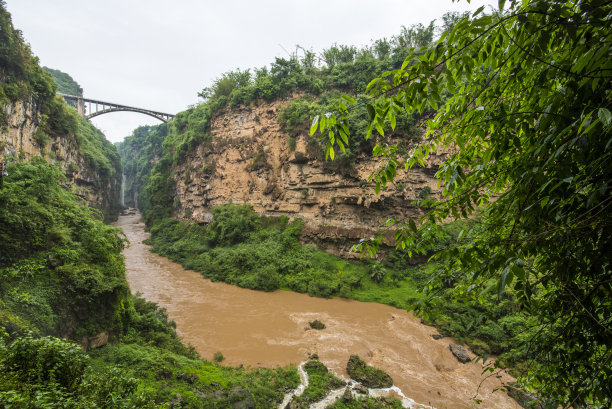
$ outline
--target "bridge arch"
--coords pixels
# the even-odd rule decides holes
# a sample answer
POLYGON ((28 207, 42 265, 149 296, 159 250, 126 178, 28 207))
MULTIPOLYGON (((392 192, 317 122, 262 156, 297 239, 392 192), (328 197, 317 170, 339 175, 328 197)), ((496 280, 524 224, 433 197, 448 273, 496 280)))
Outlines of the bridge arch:
POLYGON ((126 111, 131 112, 135 112, 151 116, 163 122, 167 122, 173 119, 174 115, 159 113, 143 109, 127 107, 119 107, 115 108, 110 108, 104 109, 85 115, 85 119, 90 119, 97 116, 108 113, 115 112, 126 111))
POLYGON ((147 109, 134 107, 85 98, 77 96, 59 93, 57 94, 61 96, 68 102, 69 101, 75 103, 77 111, 80 115, 88 119, 104 114, 112 112, 118 112, 122 111, 135 112, 151 116, 163 122, 167 122, 173 119, 175 115, 160 112, 147 109))

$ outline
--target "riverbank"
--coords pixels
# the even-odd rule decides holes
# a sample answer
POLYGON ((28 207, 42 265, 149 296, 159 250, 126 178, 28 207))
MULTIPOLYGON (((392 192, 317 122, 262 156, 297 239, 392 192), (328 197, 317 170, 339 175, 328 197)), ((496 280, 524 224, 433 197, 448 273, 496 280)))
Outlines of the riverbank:
POLYGON ((195 272, 184 270, 181 266, 151 252, 143 242, 148 236, 138 214, 121 216, 116 225, 122 227, 131 244, 124 252, 126 258, 127 278, 133 292, 141 292, 146 299, 158 303, 177 324, 177 330, 185 342, 192 344, 203 357, 210 358, 219 350, 225 357, 224 365, 242 365, 252 368, 294 364, 304 361, 309 354, 317 353, 323 363, 338 375, 345 376, 345 367, 349 356, 357 353, 370 364, 388 372, 405 395, 419 403, 440 408, 468 408, 474 396, 485 401, 490 408, 518 408, 519 406, 502 391, 492 392, 511 378, 503 374, 501 378, 491 377, 483 381, 482 364, 473 362, 461 365, 451 354, 448 345, 454 341, 450 338, 435 340, 430 336, 438 333, 434 328, 423 325, 408 312, 384 305, 360 302, 336 298, 326 299, 286 291, 264 292, 249 290, 221 283, 213 283, 195 272), (326 324, 326 329, 319 331, 309 329, 308 322, 317 318, 326 324))

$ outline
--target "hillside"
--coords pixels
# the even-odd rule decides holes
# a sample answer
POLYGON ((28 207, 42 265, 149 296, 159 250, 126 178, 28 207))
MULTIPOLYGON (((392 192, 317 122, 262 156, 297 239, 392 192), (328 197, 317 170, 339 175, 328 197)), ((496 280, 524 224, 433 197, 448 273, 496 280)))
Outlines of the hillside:
POLYGON ((13 163, 24 160, 28 161, 35 157, 42 157, 49 162, 58 165, 67 176, 67 180, 84 202, 101 210, 107 220, 115 219, 120 206, 119 201, 122 169, 119 156, 115 148, 98 129, 82 118, 64 102, 63 98, 56 96, 57 87, 52 78, 38 63, 38 59, 32 55, 28 46, 24 42, 19 31, 14 29, 9 15, 3 7, 0 17, 2 43, 6 45, 0 49, 0 76, 2 80, 0 84, 0 155, 4 156, 9 173, 13 163))
POLYGON ((57 85, 58 92, 71 95, 82 96, 83 94, 83 90, 81 86, 68 74, 56 69, 51 68, 44 66, 43 70, 51 75, 54 81, 57 85))
POLYGON ((101 133, 54 95, 56 89, 50 76, 41 70, 18 31, 14 29, 4 3, 0 2, 0 66, 2 82, 0 86, 2 131, 0 141, 8 172, 0 188, 0 293, 0 406, 37 409, 162 408, 179 404, 183 407, 229 407, 244 400, 263 408, 274 408, 287 390, 295 388, 300 381, 296 368, 261 369, 248 372, 200 359, 194 349, 182 344, 166 314, 154 304, 131 295, 126 280, 122 251, 127 242, 121 230, 102 223, 100 212, 86 204, 102 208, 109 220, 117 216, 119 177, 121 169, 117 152, 101 133))

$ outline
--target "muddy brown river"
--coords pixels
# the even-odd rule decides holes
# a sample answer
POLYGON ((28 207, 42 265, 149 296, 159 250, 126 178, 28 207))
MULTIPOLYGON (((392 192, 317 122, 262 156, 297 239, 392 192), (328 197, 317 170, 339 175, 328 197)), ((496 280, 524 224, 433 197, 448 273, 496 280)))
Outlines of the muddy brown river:
POLYGON ((350 355, 357 354, 369 364, 386 370, 405 395, 420 405, 414 407, 457 408, 521 408, 502 391, 494 391, 502 382, 512 380, 507 375, 486 377, 481 375, 483 367, 481 363, 460 364, 449 351, 450 338, 435 340, 430 336, 437 333, 434 328, 423 325, 411 313, 388 306, 336 298, 324 299, 286 291, 262 292, 244 289, 222 283, 214 283, 195 272, 183 269, 180 265, 150 252, 149 247, 141 242, 148 237, 138 214, 121 217, 115 225, 122 227, 131 244, 125 251, 127 278, 133 293, 140 292, 146 300, 157 302, 177 324, 177 330, 185 342, 193 345, 203 358, 212 359, 214 352, 221 351, 225 357, 224 365, 252 367, 274 367, 303 362, 314 352, 334 373, 348 379, 345 368, 350 355), (325 323, 327 328, 319 331, 309 329, 308 322, 317 319, 325 323), (475 403, 474 398, 482 400, 480 406, 475 403))

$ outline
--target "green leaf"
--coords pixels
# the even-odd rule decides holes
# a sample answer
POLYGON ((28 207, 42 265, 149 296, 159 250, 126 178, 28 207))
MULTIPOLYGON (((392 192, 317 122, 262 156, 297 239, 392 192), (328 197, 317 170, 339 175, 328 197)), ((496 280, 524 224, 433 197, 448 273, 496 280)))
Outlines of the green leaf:
POLYGON ((376 121, 375 125, 376 129, 381 136, 384 136, 384 130, 381 124, 380 125, 380 121, 376 121))
POLYGON ((600 120, 605 126, 609 126, 612 122, 612 115, 611 113, 608 109, 604 108, 599 108, 598 112, 598 116, 600 120))
POLYGON ((498 6, 499 10, 503 10, 505 4, 505 0, 498 0, 498 6))
POLYGON ((479 14, 484 10, 485 6, 484 5, 480 7, 472 14, 472 18, 473 17, 479 14))
POLYGON ((319 119, 319 115, 318 115, 316 116, 315 116, 312 122, 310 129, 310 136, 313 136, 317 129, 319 119))
POLYGON ((371 104, 369 102, 366 106, 370 119, 371 120, 373 120, 375 118, 376 114, 375 107, 371 104))
POLYGON ((371 88, 379 81, 379 78, 376 78, 369 82, 366 88, 366 93, 370 92, 371 88))
POLYGON ((353 98, 347 95, 342 95, 342 98, 348 102, 352 104, 355 104, 356 102, 353 98))
POLYGON ((335 156, 335 152, 333 146, 330 146, 329 151, 329 155, 332 161, 333 161, 335 156))
POLYGON ((415 232, 417 231, 417 227, 416 224, 413 219, 409 219, 409 226, 412 231, 415 232))

